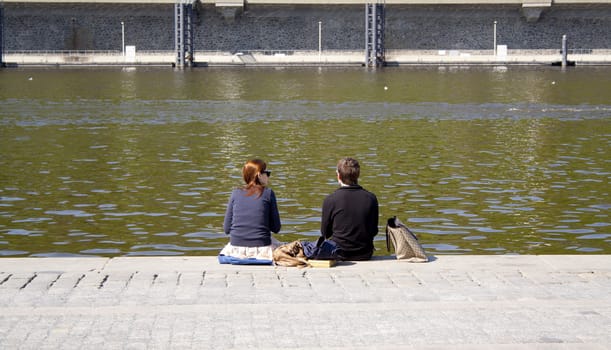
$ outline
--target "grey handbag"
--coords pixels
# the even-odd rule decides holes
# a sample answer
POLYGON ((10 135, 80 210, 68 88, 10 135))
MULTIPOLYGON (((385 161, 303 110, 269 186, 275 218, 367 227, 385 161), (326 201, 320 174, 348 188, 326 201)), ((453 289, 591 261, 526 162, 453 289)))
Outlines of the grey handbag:
POLYGON ((394 217, 389 219, 388 218, 386 229, 386 239, 387 249, 390 253, 390 243, 392 243, 397 259, 401 260, 405 260, 409 262, 427 262, 428 258, 425 253, 417 238, 406 225, 404 225, 398 218, 394 217))

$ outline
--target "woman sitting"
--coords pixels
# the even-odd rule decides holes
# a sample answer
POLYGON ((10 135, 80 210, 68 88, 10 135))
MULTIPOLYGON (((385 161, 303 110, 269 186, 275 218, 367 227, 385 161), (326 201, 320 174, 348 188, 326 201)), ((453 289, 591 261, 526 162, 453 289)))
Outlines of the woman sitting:
POLYGON ((230 241, 221 251, 219 255, 219 262, 223 263, 244 264, 272 264, 272 253, 279 243, 271 238, 271 233, 279 233, 281 226, 280 218, 274 191, 267 187, 271 172, 266 169, 266 163, 259 159, 248 160, 243 167, 242 172, 245 185, 232 191, 226 211, 224 222, 224 232, 230 236, 230 241))

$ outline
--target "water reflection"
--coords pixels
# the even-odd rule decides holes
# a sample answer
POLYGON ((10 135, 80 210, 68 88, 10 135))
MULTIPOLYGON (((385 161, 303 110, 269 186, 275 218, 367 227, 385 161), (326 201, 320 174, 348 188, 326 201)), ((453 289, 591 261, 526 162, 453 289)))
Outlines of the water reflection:
POLYGON ((132 99, 137 98, 137 84, 136 80, 137 76, 137 70, 133 67, 126 67, 121 69, 122 73, 120 81, 121 85, 121 89, 120 94, 121 97, 127 99, 132 99))
POLYGON ((238 100, 244 97, 246 88, 243 84, 243 76, 238 69, 233 71, 228 71, 224 74, 222 79, 217 79, 208 81, 208 84, 213 84, 217 86, 216 90, 220 92, 218 98, 224 100, 238 100))
MULTIPOLYGON (((378 195, 382 221, 396 214, 419 235, 426 249, 434 254, 610 253, 608 179, 611 172, 607 159, 611 142, 611 101, 593 93, 580 95, 580 104, 571 105, 545 89, 551 77, 560 84, 585 78, 567 73, 559 77, 549 72, 477 71, 386 71, 374 73, 363 70, 350 71, 290 70, 276 71, 220 71, 169 72, 133 71, 92 75, 100 79, 101 90, 95 96, 86 85, 91 79, 79 80, 67 73, 70 88, 60 88, 57 96, 36 88, 27 92, 11 70, 8 79, 0 81, 0 165, 4 170, 0 176, 0 256, 215 255, 228 239, 222 232, 222 219, 231 189, 241 184, 240 166, 246 158, 263 157, 274 172, 270 182, 278 197, 283 227, 279 240, 314 239, 319 233, 320 207, 325 196, 336 188, 334 168, 337 159, 350 154, 360 160, 363 167, 361 184, 378 195), (16 83, 17 96, 4 83, 16 83)), ((608 78, 590 77, 592 87, 608 86, 608 78)), ((383 234, 376 237, 377 254, 386 254, 383 234)), ((40 72, 35 81, 51 80, 40 72)))

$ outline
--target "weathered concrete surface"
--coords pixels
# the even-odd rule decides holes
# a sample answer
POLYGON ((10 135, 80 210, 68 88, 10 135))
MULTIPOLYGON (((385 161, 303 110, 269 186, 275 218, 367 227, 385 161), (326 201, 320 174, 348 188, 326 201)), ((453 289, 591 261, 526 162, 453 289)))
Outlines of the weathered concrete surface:
MULTIPOLYGON (((320 53, 313 51, 291 51, 287 54, 282 51, 274 52, 260 52, 247 53, 249 60, 245 60, 241 53, 234 54, 227 52, 195 52, 195 65, 204 66, 288 66, 346 65, 359 66, 363 64, 365 60, 364 51, 324 51, 320 53)), ((552 50, 532 50, 528 52, 510 53, 505 56, 495 56, 492 52, 472 51, 430 51, 388 50, 386 57, 389 65, 412 65, 416 64, 433 65, 549 65, 555 62, 560 62, 562 58, 561 54, 552 50)), ((175 59, 173 52, 137 53, 133 59, 127 59, 120 54, 80 53, 75 53, 37 54, 24 53, 16 54, 4 54, 4 61, 10 65, 24 66, 41 65, 76 65, 85 66, 122 65, 126 66, 135 65, 160 65, 171 66, 175 59)), ((586 54, 568 54, 568 60, 574 62, 578 65, 606 65, 611 64, 611 50, 599 50, 586 54)))
POLYGON ((0 349, 120 349, 247 348, 284 349, 288 348, 473 349, 611 349, 611 255, 578 255, 574 256, 439 256, 425 264, 409 264, 390 259, 341 264, 328 269, 302 269, 267 266, 237 266, 219 265, 214 257, 68 258, 42 258, 0 259, 0 349))

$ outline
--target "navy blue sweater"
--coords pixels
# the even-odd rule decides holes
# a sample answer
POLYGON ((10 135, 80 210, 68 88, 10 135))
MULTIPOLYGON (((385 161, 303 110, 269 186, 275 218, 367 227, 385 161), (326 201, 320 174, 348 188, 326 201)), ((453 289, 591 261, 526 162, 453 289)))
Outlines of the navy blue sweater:
POLYGON ((266 246, 271 244, 271 232, 278 233, 281 227, 280 217, 274 192, 269 188, 264 188, 262 195, 260 197, 256 194, 247 197, 245 189, 235 189, 232 193, 227 208, 224 221, 224 229, 225 233, 230 235, 230 242, 233 246, 254 247, 266 246))

